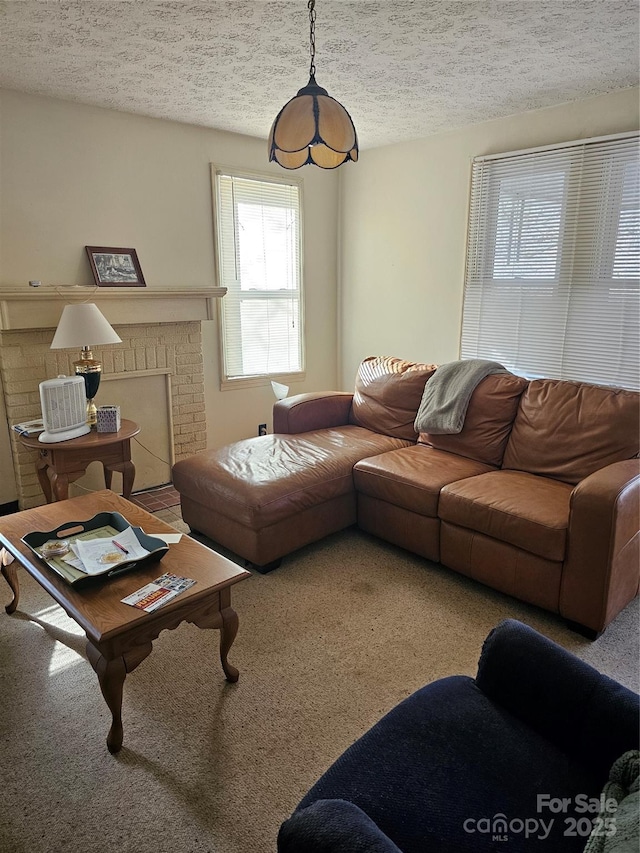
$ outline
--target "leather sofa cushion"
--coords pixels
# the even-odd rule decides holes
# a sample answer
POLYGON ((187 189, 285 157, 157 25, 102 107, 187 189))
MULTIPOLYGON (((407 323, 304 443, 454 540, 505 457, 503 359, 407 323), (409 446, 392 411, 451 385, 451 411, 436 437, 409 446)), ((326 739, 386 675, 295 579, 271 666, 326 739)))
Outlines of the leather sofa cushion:
POLYGON ((570 502, 572 487, 565 483, 523 472, 503 470, 494 471, 444 486, 441 493, 438 512, 441 520, 479 532, 549 560, 564 561, 565 554, 570 502))
POLYGON ((637 392, 567 381, 543 379, 531 381, 523 395, 504 456, 503 467, 537 474, 576 484, 597 470, 615 462, 631 458, 638 454, 640 430, 640 396, 637 392))
POLYGON ((503 457, 522 394, 529 381, 512 373, 490 375, 478 384, 469 402, 462 431, 456 435, 420 433, 419 442, 430 445, 437 449, 453 453, 491 465, 499 467, 502 463, 503 457))
POLYGON ((419 407, 426 382, 435 371, 437 365, 410 362, 394 357, 383 356, 365 358, 359 367, 356 379, 350 422, 377 432, 415 442, 417 436, 413 424, 419 407))
POLYGON ((491 470, 490 466, 459 456, 422 445, 414 445, 402 449, 389 451, 383 454, 361 460, 354 468, 354 483, 358 492, 428 517, 437 518, 440 492, 443 486, 456 480, 475 476, 491 470))
POLYGON ((177 462, 173 468, 173 483, 180 493, 211 510, 254 529, 259 529, 288 518, 299 512, 352 491, 354 463, 363 457, 408 445, 405 441, 373 433, 360 427, 348 426, 314 431, 290 436, 278 434, 241 440, 218 450, 205 452, 177 462))

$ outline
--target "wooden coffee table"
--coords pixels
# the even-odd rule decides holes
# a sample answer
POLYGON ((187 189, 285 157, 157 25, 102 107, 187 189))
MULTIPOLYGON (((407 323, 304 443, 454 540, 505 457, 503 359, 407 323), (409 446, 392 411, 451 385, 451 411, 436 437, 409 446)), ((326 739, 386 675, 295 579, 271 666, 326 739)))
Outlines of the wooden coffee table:
POLYGON ((107 747, 113 753, 119 751, 124 740, 121 714, 123 687, 126 675, 137 667, 152 651, 152 642, 165 629, 173 629, 183 622, 190 622, 201 628, 220 629, 220 658, 227 681, 237 682, 239 671, 228 662, 227 656, 238 630, 238 618, 231 606, 231 586, 248 577, 250 573, 186 535, 177 544, 172 544, 162 560, 109 579, 95 579, 81 590, 69 585, 21 542, 21 537, 33 531, 47 532, 69 521, 86 521, 100 512, 120 512, 133 526, 139 526, 148 534, 177 532, 172 527, 109 490, 104 490, 92 494, 46 505, 0 518, 0 544, 16 557, 15 561, 1 570, 13 592, 13 600, 5 608, 9 615, 15 611, 19 600, 18 562, 83 629, 87 637, 87 656, 97 675, 103 696, 112 714, 112 724, 107 737, 107 747), (148 613, 121 602, 123 598, 166 572, 196 580, 196 584, 153 613, 148 613))

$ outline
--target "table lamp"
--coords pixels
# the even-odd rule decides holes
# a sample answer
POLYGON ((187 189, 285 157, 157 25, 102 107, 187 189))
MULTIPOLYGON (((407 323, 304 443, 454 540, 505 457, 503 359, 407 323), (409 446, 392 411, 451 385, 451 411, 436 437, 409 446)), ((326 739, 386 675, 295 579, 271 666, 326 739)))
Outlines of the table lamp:
POLYGON ((65 305, 51 345, 51 349, 66 349, 76 347, 81 347, 80 359, 74 362, 75 374, 83 376, 85 383, 87 403, 87 423, 91 426, 96 424, 97 416, 96 407, 93 401, 99 387, 103 363, 93 358, 91 346, 119 343, 123 342, 94 303, 81 303, 65 305))

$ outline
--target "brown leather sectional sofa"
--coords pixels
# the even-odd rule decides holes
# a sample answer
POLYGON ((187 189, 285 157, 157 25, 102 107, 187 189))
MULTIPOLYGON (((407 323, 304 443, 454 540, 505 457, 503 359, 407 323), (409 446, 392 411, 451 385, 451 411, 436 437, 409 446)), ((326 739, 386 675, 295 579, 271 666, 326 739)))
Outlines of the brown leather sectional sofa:
POLYGON ((413 425, 425 385, 437 366, 378 356, 362 361, 353 394, 341 392, 296 395, 274 405, 274 434, 241 441, 176 463, 172 479, 181 496, 183 518, 190 526, 263 570, 273 568, 285 554, 354 523, 375 535, 518 598, 557 613, 588 635, 597 636, 638 593, 640 557, 640 460, 640 396, 636 392, 561 380, 527 380, 508 373, 483 378, 471 397, 461 433, 454 435, 415 434, 413 425))

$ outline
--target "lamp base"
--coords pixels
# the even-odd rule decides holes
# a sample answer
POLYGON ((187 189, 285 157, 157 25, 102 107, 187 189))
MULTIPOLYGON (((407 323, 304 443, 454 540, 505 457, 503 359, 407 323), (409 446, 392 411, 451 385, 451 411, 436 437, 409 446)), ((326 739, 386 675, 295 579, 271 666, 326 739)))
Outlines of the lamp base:
POLYGON ((85 383, 87 403, 87 423, 90 427, 95 428, 97 421, 97 410, 93 400, 97 393, 101 379, 102 363, 98 360, 93 358, 91 350, 87 347, 83 347, 80 360, 74 362, 75 374, 83 376, 85 383))
POLYGON ((92 399, 87 399, 87 417, 86 424, 91 428, 95 428, 97 424, 97 407, 92 399))

